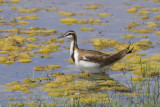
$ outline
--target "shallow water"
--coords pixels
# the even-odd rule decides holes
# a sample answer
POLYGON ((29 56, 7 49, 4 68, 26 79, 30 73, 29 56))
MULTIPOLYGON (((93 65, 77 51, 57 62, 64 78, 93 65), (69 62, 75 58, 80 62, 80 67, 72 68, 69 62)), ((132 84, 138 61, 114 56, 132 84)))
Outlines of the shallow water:
MULTIPOLYGON (((41 0, 21 0, 20 3, 5 3, 0 5, 0 9, 3 9, 3 12, 0 12, 0 18, 4 20, 5 23, 11 20, 15 17, 36 14, 40 18, 37 20, 29 20, 29 24, 25 26, 21 25, 16 25, 14 26, 2 24, 0 27, 0 31, 1 30, 16 28, 24 28, 28 29, 31 27, 37 27, 49 29, 53 29, 58 30, 58 34, 47 36, 33 36, 36 38, 40 39, 39 42, 44 41, 48 39, 52 36, 56 38, 61 34, 69 30, 75 30, 78 36, 78 44, 80 48, 95 50, 91 43, 82 43, 82 41, 90 40, 94 38, 108 38, 116 40, 119 42, 123 42, 127 44, 130 42, 135 42, 141 39, 139 36, 144 35, 148 36, 148 39, 154 43, 152 45, 156 47, 143 50, 138 53, 145 53, 146 55, 145 57, 151 56, 155 54, 160 53, 160 46, 155 43, 159 43, 159 36, 155 36, 155 32, 145 34, 135 33, 131 31, 124 29, 126 25, 134 21, 141 23, 144 23, 152 21, 158 23, 160 22, 152 20, 152 16, 160 14, 160 12, 151 13, 150 18, 145 20, 139 19, 134 19, 133 17, 138 15, 127 13, 126 10, 136 5, 141 5, 147 8, 159 8, 160 2, 155 3, 151 0, 150 1, 138 0, 107 0, 83 0, 79 1, 71 0, 41 0), (70 26, 60 23, 60 19, 67 17, 58 14, 59 11, 65 11, 75 13, 79 13, 83 15, 76 15, 71 17, 75 18, 80 19, 94 18, 101 19, 103 24, 107 24, 108 25, 103 25, 96 23, 92 25, 88 23, 89 24, 74 24, 70 26), (19 8, 40 8, 39 12, 31 13, 21 13, 17 10, 11 10, 12 6, 19 8), (97 9, 85 9, 83 8, 88 7, 87 3, 92 5, 97 4, 104 5, 97 9), (136 37, 130 40, 121 37, 126 34, 134 34, 136 37), (83 27, 91 27, 96 28, 92 31, 88 31, 84 32, 79 29, 83 27), (109 13, 114 16, 108 17, 99 17, 97 14, 100 13, 109 13), (56 8, 60 9, 56 11, 50 11, 48 12, 45 10, 49 8, 56 8)), ((12 65, 8 65, 1 63, 0 66, 0 94, 2 102, 5 97, 12 96, 16 96, 17 93, 23 96, 24 93, 16 92, 9 92, 5 91, 5 86, 3 84, 15 81, 22 81, 27 77, 27 73, 33 74, 33 67, 40 65, 45 65, 58 64, 62 67, 51 72, 47 72, 42 76, 45 77, 49 74, 58 72, 62 72, 66 74, 71 74, 82 73, 75 66, 65 61, 66 59, 70 58, 69 54, 69 50, 62 47, 66 46, 70 46, 70 44, 66 39, 63 44, 59 44, 61 47, 57 48, 61 50, 60 52, 53 52, 48 55, 52 57, 50 59, 46 58, 41 58, 41 54, 36 54, 32 59, 32 63, 20 63, 16 62, 12 65)), ((110 77, 116 80, 122 84, 127 85, 126 81, 130 81, 130 78, 136 76, 136 75, 128 71, 123 75, 123 72, 119 71, 109 71, 108 73, 110 77)), ((103 52, 112 52, 116 50, 113 48, 105 48, 99 51, 103 52)), ((42 75, 42 72, 35 71, 33 76, 37 77, 42 75)), ((37 96, 42 94, 36 92, 32 94, 38 95, 37 96)), ((47 95, 44 91, 44 96, 48 96, 47 95)), ((156 27, 156 31, 160 30, 156 27)), ((6 33, 0 33, 3 34, 8 34, 6 33)))

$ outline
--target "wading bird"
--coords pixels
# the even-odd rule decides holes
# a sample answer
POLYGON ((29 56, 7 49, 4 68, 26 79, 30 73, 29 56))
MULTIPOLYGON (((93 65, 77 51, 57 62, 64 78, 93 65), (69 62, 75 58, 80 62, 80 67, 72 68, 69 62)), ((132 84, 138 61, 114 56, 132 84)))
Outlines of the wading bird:
POLYGON ((67 31, 67 32, 60 36, 59 38, 63 38, 65 37, 69 39, 70 39, 71 43, 70 48, 70 55, 75 64, 82 72, 95 73, 101 73, 107 70, 109 70, 109 66, 126 56, 127 54, 132 53, 133 47, 132 49, 128 49, 130 48, 130 43, 129 46, 127 48, 116 53, 111 55, 109 54, 102 53, 97 51, 82 49, 78 48, 77 41, 77 36, 75 32, 73 31, 67 31))

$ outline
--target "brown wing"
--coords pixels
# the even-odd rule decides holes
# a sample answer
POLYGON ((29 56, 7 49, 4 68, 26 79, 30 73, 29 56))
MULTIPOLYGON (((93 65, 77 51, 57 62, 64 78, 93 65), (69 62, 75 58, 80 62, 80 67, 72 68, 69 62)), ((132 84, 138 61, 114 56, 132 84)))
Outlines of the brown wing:
POLYGON ((110 55, 108 54, 102 53, 97 51, 87 50, 80 49, 78 50, 79 54, 79 60, 88 61, 89 62, 93 62, 101 64, 103 64, 108 57, 110 57, 110 55))
POLYGON ((83 60, 85 61, 98 63, 102 66, 110 65, 111 64, 121 59, 125 56, 130 53, 132 53, 133 48, 130 50, 129 51, 130 45, 125 49, 112 55, 107 54, 96 51, 88 50, 79 49, 78 52, 79 50, 79 60, 83 60))

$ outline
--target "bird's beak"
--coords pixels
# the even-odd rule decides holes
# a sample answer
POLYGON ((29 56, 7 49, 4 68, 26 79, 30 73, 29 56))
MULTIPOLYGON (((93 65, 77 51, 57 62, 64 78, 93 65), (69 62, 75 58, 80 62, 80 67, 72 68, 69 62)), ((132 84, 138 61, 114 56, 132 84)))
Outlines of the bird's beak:
POLYGON ((64 38, 66 36, 64 34, 59 37, 56 39, 64 38))

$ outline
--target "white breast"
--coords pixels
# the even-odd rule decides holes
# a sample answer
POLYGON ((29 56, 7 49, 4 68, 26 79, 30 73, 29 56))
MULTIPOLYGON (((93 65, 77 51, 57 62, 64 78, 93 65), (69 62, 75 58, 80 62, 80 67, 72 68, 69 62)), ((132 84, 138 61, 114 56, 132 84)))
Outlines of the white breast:
POLYGON ((70 47, 70 57, 72 55, 73 51, 74 41, 72 39, 70 47))
MULTIPOLYGON (((101 69, 99 64, 97 63, 87 61, 83 61, 83 60, 78 61, 78 54, 79 56, 78 50, 75 50, 74 53, 75 64, 78 68, 84 72, 94 73, 98 73, 101 72, 101 69)), ((86 59, 84 56, 82 57, 86 59)))
POLYGON ((75 50, 74 53, 75 64, 78 68, 78 54, 79 56, 78 50, 75 50))

